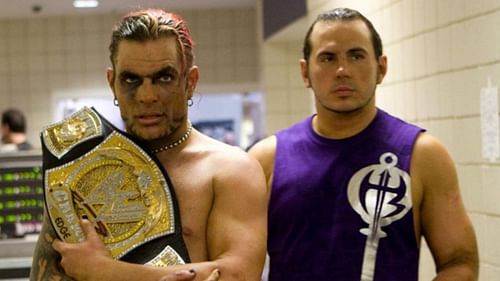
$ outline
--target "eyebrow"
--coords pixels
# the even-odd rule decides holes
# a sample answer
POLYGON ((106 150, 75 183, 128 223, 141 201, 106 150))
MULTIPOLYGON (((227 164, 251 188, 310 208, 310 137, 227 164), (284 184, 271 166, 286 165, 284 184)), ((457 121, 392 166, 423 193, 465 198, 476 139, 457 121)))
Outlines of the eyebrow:
MULTIPOLYGON (((365 49, 361 47, 354 47, 350 49, 348 49, 346 53, 351 53, 360 52, 367 53, 369 52, 365 49)), ((318 56, 325 55, 336 55, 338 52, 333 51, 326 49, 318 53, 318 56)))
POLYGON ((119 76, 121 77, 125 77, 130 76, 144 78, 149 78, 154 79, 166 73, 171 73, 177 76, 179 72, 174 67, 170 66, 166 66, 155 72, 145 75, 141 75, 136 73, 132 71, 126 70, 122 71, 119 76))
POLYGON ((367 53, 369 52, 365 49, 360 47, 357 47, 350 49, 346 52, 351 53, 360 52, 367 53))

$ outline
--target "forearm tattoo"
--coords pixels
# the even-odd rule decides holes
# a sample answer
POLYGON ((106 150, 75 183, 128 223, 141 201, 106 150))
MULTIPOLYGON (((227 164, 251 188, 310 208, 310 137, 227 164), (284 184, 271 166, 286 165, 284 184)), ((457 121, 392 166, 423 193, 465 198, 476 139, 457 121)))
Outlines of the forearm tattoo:
POLYGON ((59 266, 60 256, 52 247, 52 242, 57 236, 46 215, 45 215, 42 228, 33 256, 33 260, 30 275, 30 281, 53 281, 74 280, 65 275, 63 269, 59 266))

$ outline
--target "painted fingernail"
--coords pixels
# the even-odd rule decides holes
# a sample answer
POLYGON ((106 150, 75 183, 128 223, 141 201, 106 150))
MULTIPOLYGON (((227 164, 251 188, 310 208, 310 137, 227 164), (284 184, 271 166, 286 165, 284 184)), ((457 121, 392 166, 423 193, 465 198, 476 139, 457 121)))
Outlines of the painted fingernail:
POLYGON ((189 270, 190 271, 186 270, 181 270, 183 271, 177 271, 175 274, 178 276, 183 276, 187 275, 190 276, 194 275, 194 272, 192 272, 189 270))

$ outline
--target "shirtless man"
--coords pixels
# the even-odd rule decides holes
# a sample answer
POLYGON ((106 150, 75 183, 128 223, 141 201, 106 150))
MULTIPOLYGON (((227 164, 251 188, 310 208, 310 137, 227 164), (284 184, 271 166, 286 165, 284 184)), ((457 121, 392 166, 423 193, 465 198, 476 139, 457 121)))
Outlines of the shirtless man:
POLYGON ((179 203, 182 225, 182 232, 192 264, 167 267, 155 267, 128 263, 112 259, 90 223, 84 220, 82 226, 87 238, 85 242, 73 244, 65 243, 58 240, 52 227, 46 220, 34 255, 31 280, 121 280, 204 280, 208 278, 230 280, 259 280, 265 258, 267 213, 265 178, 258 163, 238 148, 229 146, 212 139, 193 129, 189 135, 188 107, 199 78, 199 68, 193 63, 192 38, 185 23, 178 15, 155 9, 150 9, 130 13, 124 17, 114 30, 110 47, 112 67, 107 72, 107 78, 124 121, 128 132, 147 142, 149 149, 154 152, 170 176, 179 203))

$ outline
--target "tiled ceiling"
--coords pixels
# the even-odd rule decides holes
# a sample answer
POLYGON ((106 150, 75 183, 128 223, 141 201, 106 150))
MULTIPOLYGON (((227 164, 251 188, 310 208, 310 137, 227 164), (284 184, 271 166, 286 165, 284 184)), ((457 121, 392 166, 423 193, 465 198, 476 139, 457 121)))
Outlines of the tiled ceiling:
POLYGON ((97 8, 77 9, 73 7, 73 0, 0 0, 0 18, 27 17, 37 17, 55 15, 87 14, 96 13, 121 12, 134 8, 141 7, 161 7, 173 10, 210 9, 218 9, 244 7, 255 7, 257 0, 145 0, 141 1, 133 0, 99 0, 99 5, 97 8))

